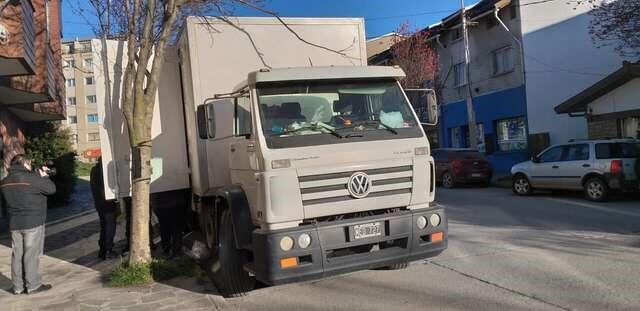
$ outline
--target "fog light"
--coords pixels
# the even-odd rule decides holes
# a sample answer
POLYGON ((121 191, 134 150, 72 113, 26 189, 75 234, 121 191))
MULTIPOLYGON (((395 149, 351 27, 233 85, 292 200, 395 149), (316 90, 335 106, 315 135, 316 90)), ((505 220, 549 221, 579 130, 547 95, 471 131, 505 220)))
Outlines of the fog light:
POLYGON ((291 237, 285 236, 280 241, 280 246, 283 251, 288 251, 292 249, 294 245, 294 241, 291 237))
POLYGON ((434 227, 438 226, 441 222, 441 217, 437 214, 432 214, 430 217, 430 224, 434 227))
POLYGON ((304 233, 300 235, 298 239, 298 245, 302 248, 308 248, 311 243, 311 238, 309 234, 304 233))
POLYGON ((426 227, 427 223, 427 219, 423 216, 419 216, 417 219, 417 225, 419 229, 424 229, 426 227))

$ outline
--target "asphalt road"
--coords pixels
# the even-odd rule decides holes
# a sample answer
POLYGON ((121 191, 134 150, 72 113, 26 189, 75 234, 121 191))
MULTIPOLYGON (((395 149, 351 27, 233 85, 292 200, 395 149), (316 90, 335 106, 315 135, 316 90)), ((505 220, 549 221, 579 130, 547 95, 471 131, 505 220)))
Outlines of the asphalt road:
POLYGON ((439 188, 437 194, 438 202, 447 207, 449 218, 449 248, 438 257, 414 263, 407 269, 398 271, 363 271, 316 281, 257 289, 245 297, 226 300, 230 306, 239 309, 262 310, 426 310, 433 309, 476 310, 628 310, 640 308, 640 199, 622 196, 609 203, 593 203, 585 201, 578 195, 557 195, 543 194, 525 198, 513 196, 508 189, 490 188, 467 188, 447 190, 439 188))

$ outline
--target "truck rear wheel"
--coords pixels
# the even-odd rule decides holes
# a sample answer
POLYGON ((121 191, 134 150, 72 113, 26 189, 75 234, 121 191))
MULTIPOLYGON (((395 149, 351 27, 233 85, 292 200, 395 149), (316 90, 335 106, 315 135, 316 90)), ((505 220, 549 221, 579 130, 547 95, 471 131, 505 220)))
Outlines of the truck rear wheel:
POLYGON ((244 265, 249 262, 250 255, 248 251, 235 248, 235 239, 231 219, 231 214, 228 208, 222 212, 220 220, 218 245, 215 253, 207 264, 206 270, 210 278, 222 295, 226 297, 236 297, 241 296, 254 289, 256 282, 255 277, 244 270, 244 265))

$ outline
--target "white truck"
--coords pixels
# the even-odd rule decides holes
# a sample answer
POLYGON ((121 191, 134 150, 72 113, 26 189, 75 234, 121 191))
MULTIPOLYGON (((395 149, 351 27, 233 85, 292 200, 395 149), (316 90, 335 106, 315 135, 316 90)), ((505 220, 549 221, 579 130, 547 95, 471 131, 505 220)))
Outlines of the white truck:
MULTIPOLYGON (((293 32, 273 18, 232 18, 228 20, 188 18, 176 52, 168 56, 158 95, 153 122, 152 201, 160 204, 170 197, 184 197, 190 228, 200 233, 210 252, 207 271, 222 294, 232 296, 251 290, 257 280, 269 284, 278 284, 379 267, 404 268, 409 262, 437 255, 447 247, 447 218, 443 209, 434 204, 434 164, 428 141, 417 116, 399 83, 405 74, 397 67, 366 66, 364 20, 351 18, 288 18, 284 20, 293 32)), ((99 108, 106 197, 119 200, 130 195, 130 154, 124 122, 117 98, 113 98, 113 105, 99 108)), ((111 80, 117 89, 123 49, 122 43, 109 42, 107 53, 116 73, 111 80)), ((432 92, 426 92, 422 103, 413 104, 429 110, 432 121, 437 118, 435 98, 432 92)), ((96 40, 94 47, 100 54, 101 44, 96 40)))

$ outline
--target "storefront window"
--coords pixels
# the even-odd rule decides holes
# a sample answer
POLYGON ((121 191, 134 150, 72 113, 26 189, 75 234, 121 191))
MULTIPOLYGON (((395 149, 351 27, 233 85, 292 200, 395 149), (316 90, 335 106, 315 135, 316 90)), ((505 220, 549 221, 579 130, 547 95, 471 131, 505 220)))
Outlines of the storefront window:
POLYGON ((524 117, 499 120, 496 123, 497 138, 498 150, 503 151, 519 151, 526 150, 527 146, 527 138, 526 127, 524 117))

